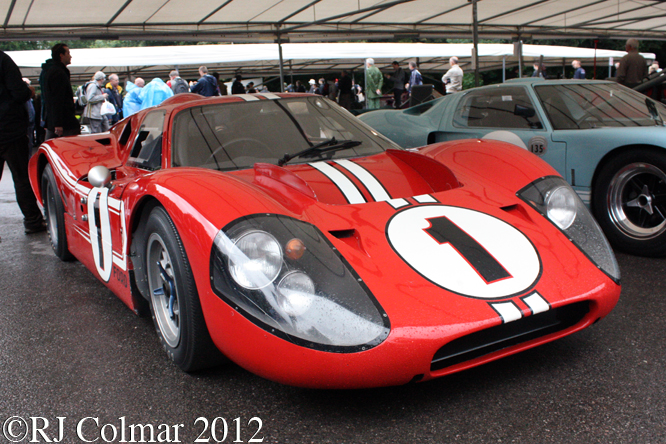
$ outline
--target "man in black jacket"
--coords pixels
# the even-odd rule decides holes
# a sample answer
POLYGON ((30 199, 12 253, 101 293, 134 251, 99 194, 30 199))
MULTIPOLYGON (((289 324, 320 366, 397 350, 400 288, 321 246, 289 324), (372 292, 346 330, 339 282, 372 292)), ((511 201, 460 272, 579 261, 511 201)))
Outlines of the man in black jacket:
POLYGON ((394 108, 399 109, 402 104, 402 96, 404 92, 404 87, 407 81, 405 73, 399 65, 398 61, 393 61, 392 64, 394 71, 392 74, 385 74, 385 77, 390 80, 393 84, 394 102, 394 108))
POLYGON ((28 115, 25 105, 26 101, 34 96, 34 90, 23 81, 20 70, 9 56, 0 50, 0 179, 6 162, 12 174, 17 202, 24 216, 25 233, 29 234, 44 231, 46 227, 41 211, 37 205, 35 196, 31 188, 28 177, 28 170, 29 150, 27 133, 28 123, 28 115))
POLYGON ((242 83, 241 81, 242 79, 241 75, 236 75, 235 78, 234 82, 232 84, 231 93, 234 94, 244 94, 246 93, 245 88, 242 83))
POLYGON ((40 84, 42 91, 43 109, 46 115, 41 117, 46 123, 46 140, 57 137, 76 135, 80 134, 80 125, 75 115, 75 109, 69 71, 66 66, 71 63, 71 55, 68 46, 60 42, 52 48, 52 58, 46 61, 42 66, 42 71, 40 75, 40 84))
POLYGON ((338 84, 339 96, 338 101, 339 105, 348 110, 352 108, 353 97, 352 86, 352 79, 348 75, 347 71, 342 71, 340 79, 338 80, 338 84))

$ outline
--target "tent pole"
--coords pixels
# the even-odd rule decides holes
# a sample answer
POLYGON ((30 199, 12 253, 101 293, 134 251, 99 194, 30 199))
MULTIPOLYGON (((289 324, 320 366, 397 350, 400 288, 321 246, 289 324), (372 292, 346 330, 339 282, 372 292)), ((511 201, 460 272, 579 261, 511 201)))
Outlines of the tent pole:
POLYGON ((293 68, 292 61, 290 58, 289 62, 290 74, 290 82, 293 87, 294 84, 294 79, 293 68))
POLYGON ((596 38, 594 41, 595 46, 594 59, 594 70, 593 79, 595 79, 596 81, 597 61, 597 49, 598 41, 596 38))
POLYGON ((518 56, 519 57, 518 64, 518 78, 522 78, 523 62, 523 55, 522 40, 519 40, 518 43, 519 47, 519 51, 518 56))
POLYGON ((506 82, 506 56, 503 56, 502 65, 502 81, 503 83, 506 82))
POLYGON ((479 74, 478 51, 478 23, 477 4, 478 0, 472 0, 473 12, 473 49, 474 47, 473 56, 473 63, 475 79, 475 87, 479 87, 479 74))
POLYGON ((277 34, 277 40, 279 56, 279 66, 280 88, 280 92, 285 92, 284 87, 284 78, 283 65, 284 65, 282 49, 281 42, 281 36, 279 32, 277 34))
POLYGON ((368 109, 368 98, 367 79, 367 59, 364 59, 364 84, 365 94, 364 109, 368 109))

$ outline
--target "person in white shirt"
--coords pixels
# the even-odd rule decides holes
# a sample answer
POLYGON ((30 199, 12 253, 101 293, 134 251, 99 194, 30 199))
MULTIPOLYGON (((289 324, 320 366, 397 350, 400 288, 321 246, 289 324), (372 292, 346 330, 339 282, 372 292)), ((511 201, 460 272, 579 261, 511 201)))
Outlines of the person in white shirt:
POLYGON ((451 68, 443 75, 442 80, 445 86, 447 95, 448 94, 454 93, 462 91, 463 71, 458 64, 458 58, 454 56, 449 59, 449 61, 451 68))

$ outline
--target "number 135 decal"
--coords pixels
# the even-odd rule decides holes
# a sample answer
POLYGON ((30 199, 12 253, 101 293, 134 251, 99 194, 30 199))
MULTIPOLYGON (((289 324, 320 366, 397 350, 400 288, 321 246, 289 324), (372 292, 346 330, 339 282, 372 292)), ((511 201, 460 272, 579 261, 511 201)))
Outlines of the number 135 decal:
POLYGON ((493 299, 504 298, 518 294, 533 286, 542 272, 540 259, 534 247, 524 234, 505 222, 484 213, 458 207, 438 205, 412 207, 396 214, 388 223, 387 234, 389 242, 398 255, 417 272, 435 284, 460 295, 474 298, 493 299))

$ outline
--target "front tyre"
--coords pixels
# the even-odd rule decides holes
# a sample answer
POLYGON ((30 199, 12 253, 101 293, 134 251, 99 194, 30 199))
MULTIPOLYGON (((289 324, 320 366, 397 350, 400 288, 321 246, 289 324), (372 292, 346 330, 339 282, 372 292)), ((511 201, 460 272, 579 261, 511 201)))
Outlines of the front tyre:
POLYGON ((593 209, 599 223, 612 245, 619 250, 635 255, 653 257, 666 255, 666 154, 648 149, 635 149, 623 153, 613 158, 602 169, 595 183, 593 199, 593 209))
POLYGON ((189 372, 215 365, 221 361, 221 354, 214 345, 209 335, 204 319, 194 279, 181 240, 173 223, 164 209, 158 206, 152 210, 146 223, 146 237, 145 244, 146 271, 150 297, 152 316, 160 340, 169 357, 184 371, 189 372))
POLYGON ((68 249, 65 226, 63 201, 59 192, 53 171, 51 165, 47 164, 42 174, 41 183, 41 191, 46 222, 51 245, 53 250, 57 257, 64 261, 69 261, 75 258, 68 249))

